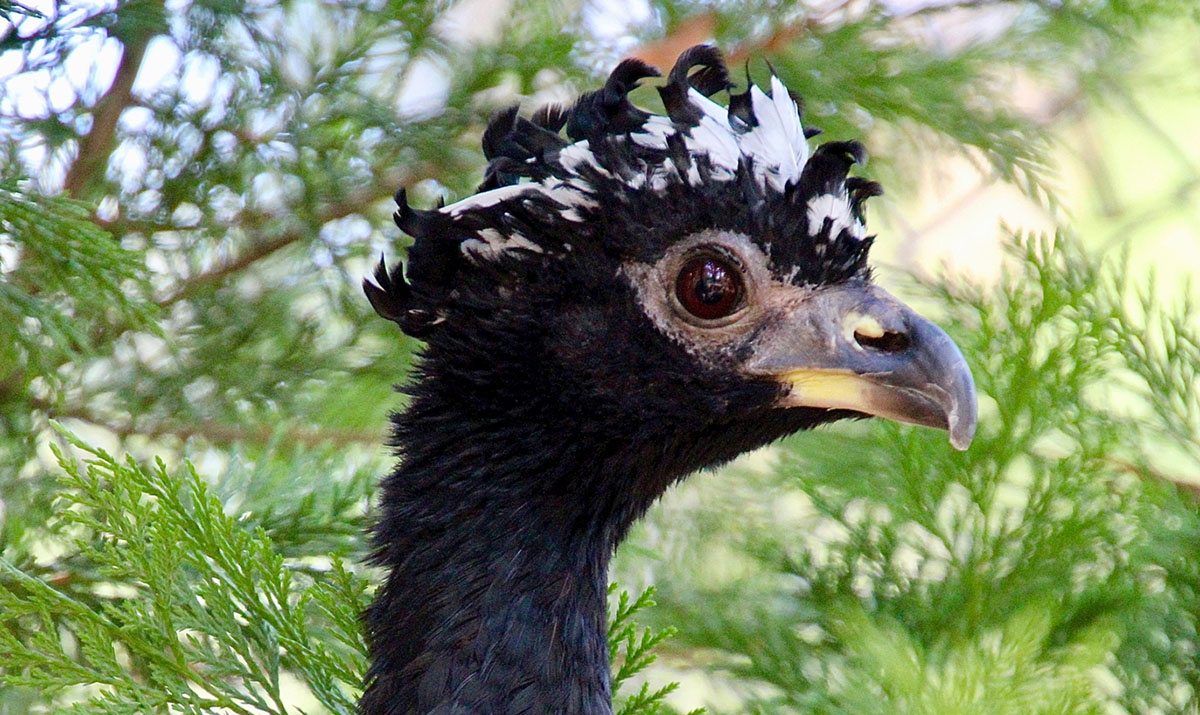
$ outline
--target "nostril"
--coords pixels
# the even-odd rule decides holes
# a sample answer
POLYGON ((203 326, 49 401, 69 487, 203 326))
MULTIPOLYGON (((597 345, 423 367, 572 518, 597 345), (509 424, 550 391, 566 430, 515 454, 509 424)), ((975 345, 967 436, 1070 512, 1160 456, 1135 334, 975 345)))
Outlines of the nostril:
POLYGON ((903 352, 911 346, 911 340, 906 333, 885 331, 876 336, 871 336, 855 331, 854 336, 857 343, 861 346, 891 353, 903 352))

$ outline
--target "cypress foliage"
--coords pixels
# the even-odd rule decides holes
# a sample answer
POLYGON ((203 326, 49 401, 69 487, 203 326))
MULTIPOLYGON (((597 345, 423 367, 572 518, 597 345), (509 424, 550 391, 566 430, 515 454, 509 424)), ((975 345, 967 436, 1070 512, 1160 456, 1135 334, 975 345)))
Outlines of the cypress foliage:
MULTIPOLYGON (((1191 0, 827 4, 654 2, 635 8, 624 40, 604 34, 618 18, 607 4, 515 0, 491 26, 478 6, 431 2, 118 2, 114 8, 64 2, 39 9, 0 0, 0 625, 0 712, 352 712, 364 658, 355 617, 376 577, 360 565, 370 497, 389 459, 382 445, 387 412, 405 399, 392 392, 418 346, 372 314, 357 285, 382 254, 402 252, 404 239, 391 227, 392 192, 406 186, 415 203, 466 196, 480 180, 479 132, 492 111, 523 98, 535 104, 570 99, 633 45, 662 66, 697 39, 712 39, 758 77, 763 57, 804 97, 806 120, 836 138, 865 138, 874 156, 870 172, 899 196, 932 154, 957 153, 1064 217, 1053 163, 1063 119, 1114 105, 1158 131, 1137 100, 1138 67, 1147 44, 1195 41, 1181 29, 1200 20, 1191 0), (929 41, 925 28, 991 11, 991 31, 952 48, 929 41), (1010 102, 1014 74, 1049 86, 1053 106, 1036 120, 1010 102)), ((1009 232, 1008 275, 993 286, 927 280, 910 286, 963 348, 982 393, 979 437, 967 453, 952 452, 938 434, 874 421, 796 436, 758 458, 768 469, 737 466, 686 485, 684 497, 659 509, 617 557, 622 582, 656 581, 657 593, 612 595, 610 638, 621 715, 672 711, 670 703, 712 701, 709 711, 855 713, 1193 713, 1200 710, 1200 513, 1193 478, 1200 473, 1200 334, 1192 303, 1162 304, 1163 291, 1130 276, 1129 260, 1100 255, 1095 242, 1065 230, 1052 237, 1009 232), (683 698, 660 664, 706 671, 713 693, 683 698)), ((1170 198, 1118 221, 1123 233, 1157 231, 1153 219, 1194 199, 1198 176, 1185 147, 1168 147, 1185 173, 1170 198)))

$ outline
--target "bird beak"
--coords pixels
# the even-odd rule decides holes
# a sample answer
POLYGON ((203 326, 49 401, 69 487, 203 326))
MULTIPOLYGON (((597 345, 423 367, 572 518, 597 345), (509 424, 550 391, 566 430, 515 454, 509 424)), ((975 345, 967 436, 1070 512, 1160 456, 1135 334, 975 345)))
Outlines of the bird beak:
POLYGON ((778 406, 850 410, 879 417, 947 430, 953 447, 965 451, 975 434, 977 414, 976 393, 971 373, 960 350, 945 332, 878 287, 861 281, 813 290, 802 297, 779 301, 779 315, 761 335, 746 366, 750 373, 778 381, 786 388, 778 406))

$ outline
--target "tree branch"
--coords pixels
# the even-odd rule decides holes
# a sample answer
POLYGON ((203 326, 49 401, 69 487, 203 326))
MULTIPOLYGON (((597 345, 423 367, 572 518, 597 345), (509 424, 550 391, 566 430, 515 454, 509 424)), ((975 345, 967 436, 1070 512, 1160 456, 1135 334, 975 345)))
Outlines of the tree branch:
POLYGON ((275 238, 254 244, 251 248, 230 261, 211 270, 181 281, 180 286, 172 293, 155 301, 161 307, 167 307, 187 297, 203 286, 219 282, 227 276, 237 272, 262 259, 308 236, 298 227, 290 230, 275 238))
POLYGON ((278 437, 289 443, 312 447, 324 444, 340 446, 361 445, 377 446, 383 443, 383 434, 371 431, 295 425, 284 428, 267 425, 238 425, 209 420, 201 420, 194 422, 175 422, 166 420, 147 424, 136 424, 132 418, 118 421, 105 418, 80 405, 57 406, 47 401, 35 398, 29 400, 30 408, 42 410, 53 419, 77 419, 107 429, 123 438, 135 435, 154 437, 174 437, 184 440, 198 437, 217 444, 244 442, 264 444, 278 437))
MULTIPOLYGON (((714 11, 708 11, 688 18, 679 23, 670 34, 659 40, 642 46, 633 52, 634 56, 656 67, 670 67, 683 51, 696 44, 712 41, 718 25, 718 14, 714 11)), ((844 10, 850 0, 845 0, 816 15, 808 16, 798 22, 779 26, 769 35, 734 47, 726 56, 726 65, 733 67, 752 57, 781 51, 787 44, 806 33, 815 32, 836 13, 844 10)))
POLYGON ((643 45, 632 52, 632 56, 656 67, 663 68, 670 68, 682 52, 695 45, 711 41, 717 28, 717 16, 715 12, 709 11, 684 19, 668 34, 660 39, 643 45))
POLYGON ((108 91, 97 103, 93 110, 93 123, 90 131, 81 139, 78 156, 69 169, 64 182, 64 191, 73 198, 82 198, 85 190, 94 178, 105 171, 113 146, 117 124, 122 112, 134 102, 132 89, 150 40, 155 33, 147 27, 135 33, 124 41, 123 53, 113 82, 108 91))
MULTIPOLYGON (((666 36, 635 49, 631 55, 656 67, 665 68, 672 66, 679 55, 691 46, 713 40, 718 26, 718 12, 706 11, 684 19, 666 36)), ((851 0, 844 0, 817 12, 805 15, 800 21, 778 26, 767 36, 753 39, 733 48, 726 56, 727 65, 732 67, 759 55, 781 52, 788 44, 807 33, 816 33, 827 27, 838 14, 847 10, 851 0)), ((948 0, 940 4, 926 6, 900 16, 916 16, 947 12, 959 9, 988 7, 1019 2, 1021 0, 948 0)))
POLYGON ((1148 476, 1162 482, 1170 484, 1193 499, 1200 500, 1200 483, 1187 478, 1173 476, 1144 465, 1135 464, 1124 459, 1110 455, 1106 455, 1100 460, 1126 472, 1141 478, 1148 476))
MULTIPOLYGON (((161 307, 166 307, 188 297, 198 289, 219 282, 259 261, 296 242, 311 237, 304 226, 292 226, 279 236, 253 244, 244 253, 212 269, 181 280, 174 292, 155 301, 161 307)), ((422 167, 403 177, 390 176, 375 185, 356 192, 342 200, 327 205, 316 211, 316 222, 320 224, 364 211, 372 203, 379 200, 395 187, 416 183, 434 175, 429 167, 422 167)), ((256 215, 243 220, 242 228, 255 229, 263 217, 256 215)))

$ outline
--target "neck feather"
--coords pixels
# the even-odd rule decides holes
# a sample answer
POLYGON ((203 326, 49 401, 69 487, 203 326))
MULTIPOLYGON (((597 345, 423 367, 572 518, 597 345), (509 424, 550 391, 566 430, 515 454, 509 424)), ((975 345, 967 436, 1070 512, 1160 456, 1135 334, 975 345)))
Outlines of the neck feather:
POLYGON ((514 407, 492 418, 477 404, 457 415, 446 400, 418 398, 396 421, 395 440, 403 459, 399 468, 383 481, 373 560, 390 571, 366 618, 372 661, 361 709, 364 715, 422 713, 611 713, 605 617, 608 560, 629 526, 663 489, 629 489, 646 475, 633 475, 603 447, 620 441, 573 433, 567 424, 548 425, 514 407))

